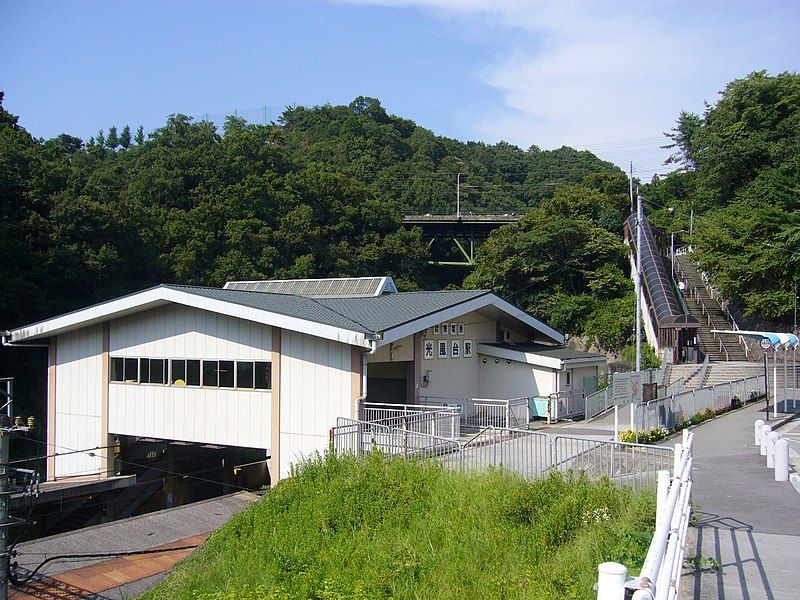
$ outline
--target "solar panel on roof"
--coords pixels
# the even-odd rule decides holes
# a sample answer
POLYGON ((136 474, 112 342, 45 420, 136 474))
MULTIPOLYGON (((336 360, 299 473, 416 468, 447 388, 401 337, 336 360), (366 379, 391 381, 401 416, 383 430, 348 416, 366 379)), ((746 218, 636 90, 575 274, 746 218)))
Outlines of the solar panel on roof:
POLYGON ((387 293, 396 293, 397 289, 391 277, 361 277, 359 278, 303 279, 293 280, 237 281, 226 282, 224 289, 233 290, 299 295, 313 297, 366 297, 377 296, 387 293))

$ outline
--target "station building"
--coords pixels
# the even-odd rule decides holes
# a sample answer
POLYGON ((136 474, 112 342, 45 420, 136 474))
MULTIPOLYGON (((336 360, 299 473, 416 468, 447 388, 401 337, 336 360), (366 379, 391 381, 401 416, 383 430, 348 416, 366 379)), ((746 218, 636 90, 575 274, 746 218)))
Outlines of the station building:
POLYGON ((135 456, 142 461, 154 453, 140 451, 158 443, 225 455, 231 449, 250 449, 268 465, 267 481, 277 482, 304 456, 327 448, 329 431, 339 417, 358 419, 366 402, 413 405, 445 399, 543 397, 557 392, 595 390, 598 376, 605 371, 605 357, 565 348, 563 334, 487 290, 398 292, 390 277, 340 279, 230 282, 222 288, 162 285, 6 332, 2 343, 13 346, 47 344, 49 355, 47 406, 48 481, 82 477, 108 478, 119 474, 120 458, 135 456))

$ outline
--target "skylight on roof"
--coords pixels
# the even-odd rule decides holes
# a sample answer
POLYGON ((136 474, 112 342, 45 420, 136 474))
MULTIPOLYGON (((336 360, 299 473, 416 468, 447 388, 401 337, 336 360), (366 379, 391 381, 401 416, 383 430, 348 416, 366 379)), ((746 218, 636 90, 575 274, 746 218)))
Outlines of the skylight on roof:
POLYGON ((241 281, 230 281, 225 284, 224 289, 233 290, 298 295, 312 297, 371 297, 389 293, 396 293, 397 289, 391 277, 360 277, 358 278, 303 279, 287 280, 241 281))

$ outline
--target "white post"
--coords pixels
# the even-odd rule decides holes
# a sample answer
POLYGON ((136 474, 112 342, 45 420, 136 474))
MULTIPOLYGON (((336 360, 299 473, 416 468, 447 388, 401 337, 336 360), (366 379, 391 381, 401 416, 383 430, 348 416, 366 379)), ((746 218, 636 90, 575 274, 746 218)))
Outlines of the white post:
POLYGON ((767 468, 774 468, 775 462, 775 444, 776 440, 780 438, 779 433, 770 430, 766 437, 766 446, 767 468))
POLYGON ((768 433, 771 432, 771 425, 764 424, 761 428, 761 434, 759 442, 760 446, 760 456, 766 456, 767 454, 766 446, 767 438, 768 433))
POLYGON ((797 394, 798 389, 796 357, 797 353, 797 344, 793 348, 793 375, 792 379, 793 397, 793 405, 792 403, 793 410, 796 406, 797 394))
POLYGON ((597 600, 624 600, 625 594, 625 584, 627 576, 627 568, 623 565, 613 562, 603 562, 598 567, 598 573, 597 600))
POLYGON ((614 407, 614 442, 619 441, 619 406, 615 404, 614 407))
POLYGON ((778 412, 778 400, 777 393, 778 389, 777 382, 777 361, 778 347, 776 347, 774 351, 773 362, 773 415, 777 420, 778 412))
POLYGON ((775 444, 775 451, 774 466, 775 470, 774 477, 775 481, 785 482, 789 480, 789 444, 788 440, 781 438, 775 444))
POLYGON ((766 423, 761 419, 757 419, 754 424, 754 444, 759 446, 760 442, 760 438, 761 432, 760 434, 761 427, 766 423))
POLYGON ((666 503, 670 482, 670 474, 668 470, 659 470, 657 474, 657 503, 656 524, 656 528, 660 527, 663 523, 664 515, 666 508, 666 503))
POLYGON ((682 455, 683 451, 683 444, 679 443, 676 443, 674 449, 673 477, 680 477, 679 468, 682 455))
POLYGON ((628 406, 630 406, 630 428, 632 431, 636 431, 635 420, 635 407, 634 403, 632 403, 628 406))
POLYGON ((783 412, 786 413, 788 412, 787 394, 787 356, 788 347, 784 347, 783 358, 783 403, 784 405, 783 412))
POLYGON ((636 371, 641 372, 641 351, 642 347, 641 332, 641 314, 643 310, 642 267, 642 263, 641 259, 642 249, 641 243, 642 237, 642 220, 643 216, 642 203, 642 197, 637 194, 636 243, 636 292, 637 296, 635 326, 636 330, 636 371))

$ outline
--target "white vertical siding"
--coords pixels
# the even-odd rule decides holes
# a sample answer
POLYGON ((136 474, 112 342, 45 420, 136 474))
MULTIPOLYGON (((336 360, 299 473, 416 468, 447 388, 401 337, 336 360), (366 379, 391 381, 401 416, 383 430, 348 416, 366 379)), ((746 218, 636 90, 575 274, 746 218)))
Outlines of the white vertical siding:
POLYGON ((281 338, 280 439, 280 469, 281 477, 287 476, 291 466, 315 451, 323 452, 327 446, 330 427, 335 426, 337 417, 350 415, 352 410, 351 393, 351 346, 287 330, 283 330, 281 338))
MULTIPOLYGON (((111 383, 109 387, 109 433, 268 449, 270 445, 271 409, 271 392, 262 390, 238 390, 219 388, 200 388, 145 384, 111 383)), ((113 356, 239 360, 272 360, 271 327, 260 324, 180 305, 169 305, 113 321, 110 327, 109 354, 113 356)))
POLYGON ((271 391, 266 391, 127 384, 123 383, 111 383, 109 391, 109 433, 224 445, 269 449, 271 420, 271 391))
POLYGON ((99 455, 109 451, 105 449, 96 450, 94 458, 85 452, 71 453, 75 450, 94 449, 105 445, 101 433, 102 403, 102 361, 103 339, 102 326, 98 325, 58 336, 55 396, 55 453, 62 455, 55 458, 55 477, 94 474, 101 470, 102 462, 99 455))
POLYGON ((271 360, 271 328, 261 324, 185 306, 169 305, 113 321, 110 330, 109 351, 112 356, 251 360, 271 360))

